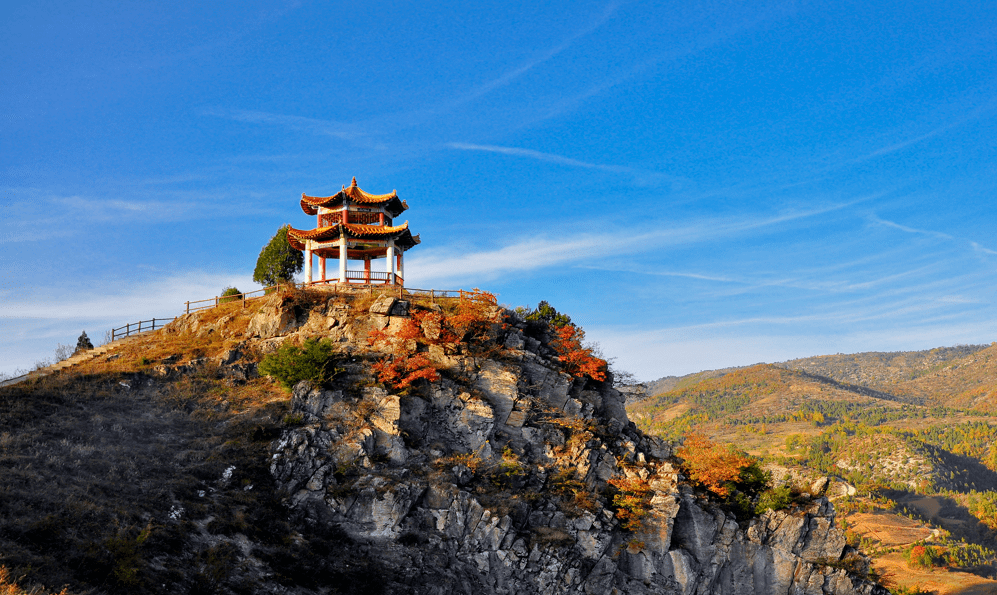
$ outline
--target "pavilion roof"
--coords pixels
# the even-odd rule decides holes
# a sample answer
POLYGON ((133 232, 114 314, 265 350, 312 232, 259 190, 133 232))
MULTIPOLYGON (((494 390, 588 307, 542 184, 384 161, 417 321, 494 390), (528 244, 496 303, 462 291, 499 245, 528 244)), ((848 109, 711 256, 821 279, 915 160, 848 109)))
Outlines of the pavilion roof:
POLYGON ((414 236, 410 232, 407 220, 404 224, 395 226, 366 225, 362 224, 345 224, 338 223, 331 226, 321 227, 310 230, 299 230, 292 227, 288 231, 288 239, 293 248, 304 250, 304 240, 311 240, 323 242, 337 240, 345 233, 347 238, 360 239, 394 239, 396 246, 405 250, 421 242, 418 235, 414 236))
POLYGON ((319 207, 333 208, 342 204, 347 197, 352 203, 374 205, 383 205, 391 217, 396 217, 409 207, 407 203, 399 199, 395 190, 390 193, 377 195, 366 192, 357 186, 356 178, 354 176, 349 187, 343 186, 342 190, 334 195, 326 197, 316 197, 303 194, 300 202, 302 210, 309 215, 317 215, 319 207))

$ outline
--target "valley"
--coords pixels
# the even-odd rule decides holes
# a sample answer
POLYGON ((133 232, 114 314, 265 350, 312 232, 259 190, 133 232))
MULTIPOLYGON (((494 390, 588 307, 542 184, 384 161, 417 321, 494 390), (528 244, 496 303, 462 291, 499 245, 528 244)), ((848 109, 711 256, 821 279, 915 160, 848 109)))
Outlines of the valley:
POLYGON ((664 378, 648 384, 647 397, 627 403, 628 416, 644 431, 674 440, 697 432, 758 457, 773 478, 803 492, 812 492, 814 483, 828 477, 825 493, 831 498, 850 543, 872 557, 874 572, 896 592, 949 594, 997 592, 997 422, 997 346, 974 345, 914 352, 839 354, 664 378))

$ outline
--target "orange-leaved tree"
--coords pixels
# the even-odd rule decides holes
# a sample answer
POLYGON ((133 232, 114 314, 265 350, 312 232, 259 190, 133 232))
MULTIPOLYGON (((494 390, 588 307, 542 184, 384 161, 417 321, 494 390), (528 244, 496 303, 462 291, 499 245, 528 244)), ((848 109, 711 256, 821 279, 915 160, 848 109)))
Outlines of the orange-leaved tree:
POLYGON ((584 331, 572 324, 567 324, 555 329, 555 338, 551 343, 566 371, 576 377, 587 376, 598 381, 604 381, 607 365, 606 361, 594 356, 592 347, 583 347, 584 331))
POLYGON ((470 291, 462 293, 453 314, 446 316, 445 321, 449 331, 453 334, 451 338, 457 342, 463 341, 470 334, 477 334, 484 330, 499 319, 500 313, 496 310, 497 299, 495 294, 475 288, 470 291))
POLYGON ((756 491, 764 485, 764 479, 755 459, 737 450, 731 445, 719 444, 711 441, 698 431, 686 435, 682 446, 675 453, 683 460, 682 467, 691 481, 700 485, 716 495, 724 498, 730 496, 732 491, 746 488, 751 491, 756 491), (760 482, 761 486, 753 485, 760 482))
POLYGON ((637 477, 609 478, 608 483, 618 490, 613 497, 613 503, 616 510, 616 517, 620 520, 622 528, 628 531, 637 532, 643 530, 652 510, 651 501, 654 493, 650 486, 648 481, 637 477))
POLYGON ((439 374, 432 362, 426 356, 419 354, 407 356, 396 356, 383 359, 373 364, 372 368, 377 375, 380 382, 388 384, 397 389, 409 388, 417 379, 425 379, 432 382, 439 381, 439 374))
POLYGON ((412 341, 419 342, 423 336, 420 324, 425 312, 418 312, 404 322, 396 332, 392 333, 385 329, 373 329, 368 336, 368 343, 386 352, 386 356, 372 365, 372 369, 379 381, 397 389, 409 388, 416 380, 423 379, 433 382, 438 381, 440 377, 435 365, 423 354, 411 352, 409 348, 412 341))

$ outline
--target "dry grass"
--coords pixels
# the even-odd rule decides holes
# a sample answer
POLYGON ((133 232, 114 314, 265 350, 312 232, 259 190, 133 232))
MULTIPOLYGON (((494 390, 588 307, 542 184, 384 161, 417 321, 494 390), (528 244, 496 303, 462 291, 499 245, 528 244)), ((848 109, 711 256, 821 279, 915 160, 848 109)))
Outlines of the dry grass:
MULTIPOLYGON (((211 515, 223 518, 260 503, 255 501, 271 481, 265 465, 265 443, 252 441, 254 428, 279 420, 287 404, 275 401, 268 381, 258 380, 232 391, 224 391, 224 381, 204 375, 165 385, 142 375, 105 373, 98 376, 64 373, 0 391, 0 416, 5 430, 0 445, 0 467, 4 479, 0 489, 0 547, 5 565, 37 582, 48 584, 84 584, 110 591, 143 592, 150 577, 139 579, 137 573, 144 568, 136 540, 144 528, 148 530, 147 554, 168 553, 178 540, 189 545, 191 528, 183 524, 211 515), (231 480, 223 486, 219 482, 223 470, 235 465, 231 480), (264 488, 252 493, 241 490, 243 484, 264 488)), ((177 582, 176 570, 153 574, 156 581, 177 582)))
MULTIPOLYGON (((257 564, 274 580, 286 585, 351 584, 345 577, 366 568, 350 541, 290 525, 269 472, 268 444, 280 434, 288 407, 288 396, 266 378, 240 382, 222 376, 212 358, 239 343, 249 320, 264 300, 254 300, 245 310, 238 301, 198 313, 201 322, 218 325, 214 332, 198 334, 159 332, 140 338, 99 359, 47 377, 0 389, 0 562, 15 576, 26 576, 22 584, 71 585, 73 589, 96 593, 255 593, 261 574, 249 571, 257 564), (153 370, 165 357, 180 363, 210 358, 181 377, 159 378, 153 370), (257 561, 246 567, 235 534, 246 535, 257 561), (337 570, 348 559, 355 570, 337 570)), ((356 585, 371 584, 367 577, 355 581, 356 585)))
POLYGON ((904 587, 919 587, 924 591, 933 592, 939 595, 983 595, 997 592, 997 581, 963 572, 950 571, 944 568, 910 568, 901 553, 892 553, 876 557, 873 563, 873 570, 882 578, 882 583, 891 588, 904 587))

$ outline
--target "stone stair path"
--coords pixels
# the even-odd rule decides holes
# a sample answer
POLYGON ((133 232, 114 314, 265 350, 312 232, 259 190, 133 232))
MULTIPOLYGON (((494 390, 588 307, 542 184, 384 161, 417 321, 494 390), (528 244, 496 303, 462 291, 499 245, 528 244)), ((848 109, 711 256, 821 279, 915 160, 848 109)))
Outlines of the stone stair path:
POLYGON ((76 355, 70 357, 57 363, 35 370, 27 374, 6 380, 0 381, 0 387, 4 387, 12 385, 34 378, 42 377, 103 355, 116 348, 155 331, 151 330, 139 333, 135 333, 126 337, 76 355))

